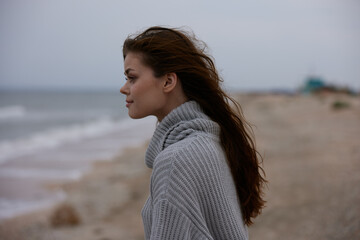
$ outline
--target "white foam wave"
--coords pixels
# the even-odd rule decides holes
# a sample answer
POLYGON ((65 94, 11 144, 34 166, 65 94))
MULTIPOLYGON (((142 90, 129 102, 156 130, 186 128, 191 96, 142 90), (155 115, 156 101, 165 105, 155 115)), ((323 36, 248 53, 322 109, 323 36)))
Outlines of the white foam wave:
POLYGON ((62 191, 58 191, 53 197, 54 198, 48 198, 33 200, 16 200, 12 199, 0 198, 0 219, 6 219, 11 218, 18 215, 33 211, 50 207, 63 200, 66 198, 66 194, 62 191))
POLYGON ((33 179, 50 180, 78 180, 82 177, 83 172, 79 170, 66 170, 44 169, 31 169, 21 168, 23 169, 17 168, 0 168, 0 178, 3 177, 10 178, 8 177, 21 178, 29 178, 33 179))
POLYGON ((21 118, 25 116, 26 112, 25 108, 23 106, 13 105, 15 106, 10 106, 0 107, 0 120, 5 120, 17 118, 21 118))
POLYGON ((77 142, 83 139, 101 136, 116 131, 127 131, 130 129, 139 132, 149 128, 149 123, 153 126, 154 120, 147 118, 135 121, 130 119, 120 121, 116 121, 108 117, 102 117, 97 120, 82 124, 76 124, 71 126, 53 129, 32 135, 28 138, 11 141, 6 141, 0 142, 0 163, 16 157, 27 155, 44 149, 54 148, 67 143, 77 142))

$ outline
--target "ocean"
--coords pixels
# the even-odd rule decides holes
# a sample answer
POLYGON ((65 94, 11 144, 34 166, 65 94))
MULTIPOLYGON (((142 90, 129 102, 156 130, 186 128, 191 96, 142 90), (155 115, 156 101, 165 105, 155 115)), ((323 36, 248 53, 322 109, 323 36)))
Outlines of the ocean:
POLYGON ((0 96, 0 219, 4 219, 52 205, 62 200, 67 196, 61 191, 50 191, 44 188, 44 183, 79 180, 85 172, 90 171, 93 161, 107 160, 120 154, 125 148, 143 144, 150 139, 156 125, 156 118, 150 117, 139 120, 133 120, 128 117, 125 105, 125 97, 117 91, 82 92, 68 91, 1 91, 0 96))

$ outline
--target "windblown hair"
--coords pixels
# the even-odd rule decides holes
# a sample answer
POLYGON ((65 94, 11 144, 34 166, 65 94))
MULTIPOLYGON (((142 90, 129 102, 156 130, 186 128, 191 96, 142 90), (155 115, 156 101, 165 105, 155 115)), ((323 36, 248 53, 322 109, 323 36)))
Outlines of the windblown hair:
POLYGON ((205 52, 207 48, 205 43, 196 39, 194 35, 178 29, 159 27, 152 27, 135 36, 129 36, 125 41, 123 47, 123 53, 124 59, 129 52, 140 54, 143 63, 151 68, 154 72, 155 77, 160 77, 168 73, 176 73, 181 82, 183 90, 189 100, 194 100, 199 103, 205 113, 214 121, 218 123, 221 129, 220 134, 221 143, 225 151, 230 169, 235 183, 242 213, 243 218, 246 225, 252 225, 252 219, 260 214, 265 202, 263 198, 263 188, 266 183, 263 170, 260 165, 260 161, 261 157, 256 150, 254 144, 251 126, 245 121, 239 104, 225 93, 221 88, 222 79, 220 77, 211 56, 205 52))

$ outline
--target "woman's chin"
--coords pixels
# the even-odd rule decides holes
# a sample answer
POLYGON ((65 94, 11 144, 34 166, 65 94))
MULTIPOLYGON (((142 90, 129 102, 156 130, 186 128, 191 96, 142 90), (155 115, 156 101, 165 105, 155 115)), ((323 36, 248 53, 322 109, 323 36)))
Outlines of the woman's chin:
POLYGON ((129 113, 128 114, 130 118, 135 119, 140 119, 146 117, 145 115, 141 114, 134 113, 129 111, 129 113))

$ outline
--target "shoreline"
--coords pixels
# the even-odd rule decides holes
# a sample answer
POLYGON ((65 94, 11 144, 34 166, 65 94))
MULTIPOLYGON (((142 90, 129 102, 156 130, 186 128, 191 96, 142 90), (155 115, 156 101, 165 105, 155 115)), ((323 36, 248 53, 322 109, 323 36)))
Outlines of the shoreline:
POLYGON ((61 182, 46 184, 45 187, 51 191, 60 189, 66 193, 66 199, 52 206, 16 216, 12 218, 0 220, 0 238, 5 240, 9 239, 68 239, 69 233, 75 240, 77 235, 86 232, 90 235, 79 237, 86 239, 97 239, 103 235, 115 237, 118 236, 129 236, 129 239, 143 239, 142 220, 141 221, 140 211, 148 191, 148 184, 151 172, 145 165, 144 160, 146 144, 139 146, 126 148, 122 154, 107 160, 102 160, 94 162, 91 170, 84 174, 82 178, 76 181, 66 182, 61 182), (75 209, 75 213, 79 218, 79 225, 67 224, 65 219, 64 225, 52 226, 52 219, 57 208, 61 208, 64 204, 71 206, 75 209), (113 229, 112 222, 119 222, 122 227, 118 226, 113 229), (139 236, 136 238, 131 238, 131 236, 139 236), (136 208, 137 213, 133 213, 136 208), (137 225, 136 229, 133 225, 137 225))
POLYGON ((48 207, 59 202, 63 201, 66 197, 61 189, 58 191, 49 191, 43 187, 43 183, 50 183, 56 185, 57 183, 78 181, 85 175, 93 170, 94 166, 94 162, 106 161, 122 154, 126 149, 138 146, 142 146, 145 141, 150 138, 155 127, 155 122, 152 118, 148 118, 137 121, 131 121, 131 119, 125 119, 121 122, 119 127, 115 128, 113 132, 90 138, 86 138, 81 141, 67 143, 56 148, 47 149, 33 154, 9 160, 1 164, 0 171, 0 222, 4 220, 36 210, 48 207))
MULTIPOLYGON (((308 240, 327 239, 354 239, 360 237, 360 203, 360 190, 356 187, 360 181, 360 98, 336 95, 322 96, 248 95, 241 94, 233 96, 241 103, 246 119, 252 123, 258 149, 264 159, 263 166, 269 183, 265 191, 266 208, 249 229, 251 240, 264 239, 274 240, 281 239, 308 240), (349 107, 338 109, 333 104, 340 101, 349 103, 349 107)), ((79 224, 55 227, 51 226, 51 219, 56 207, 21 216, 5 222, 0 222, 0 239, 35 240, 55 239, 59 240, 86 239, 92 240, 105 239, 122 239, 131 240, 144 239, 142 222, 140 212, 147 197, 151 171, 145 166, 144 157, 147 143, 138 147, 128 148, 121 155, 111 159, 94 162, 92 169, 78 181, 49 185, 48 188, 64 190, 68 196, 66 202, 74 207, 80 219, 79 224)))

